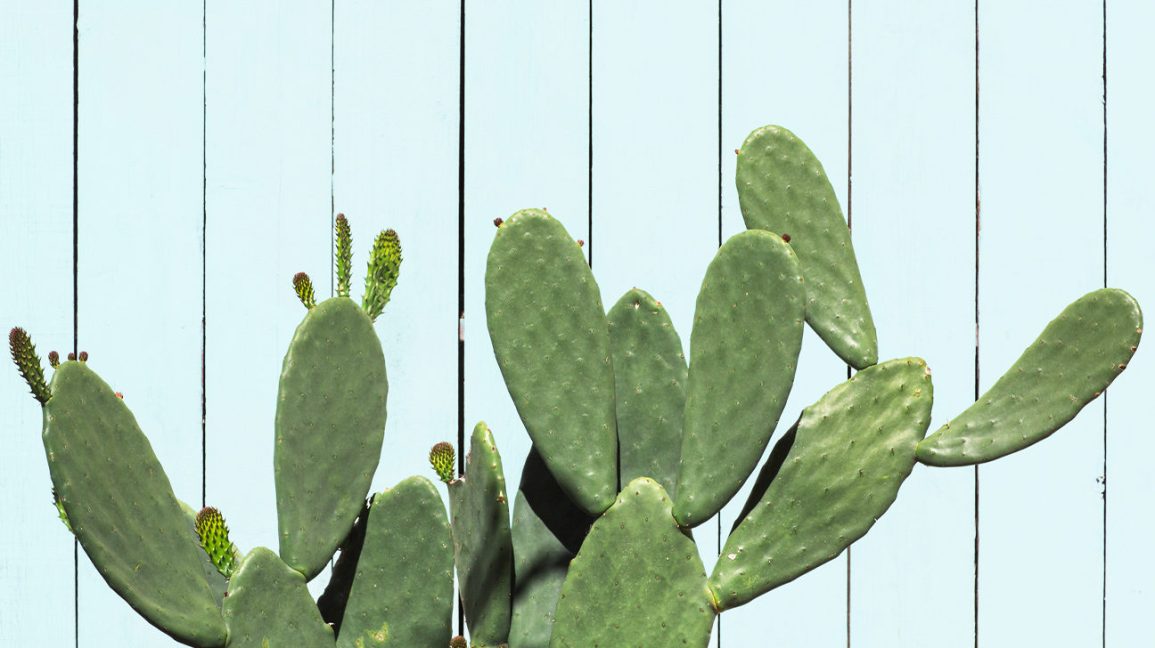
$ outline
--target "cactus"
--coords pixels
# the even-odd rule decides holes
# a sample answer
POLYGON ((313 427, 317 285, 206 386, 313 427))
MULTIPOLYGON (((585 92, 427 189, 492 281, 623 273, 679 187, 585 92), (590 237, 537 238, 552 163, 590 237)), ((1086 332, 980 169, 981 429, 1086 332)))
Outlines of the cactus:
POLYGON ((1116 288, 1092 292, 1069 306, 976 405, 927 438, 933 395, 930 370, 920 358, 877 362, 876 335, 858 269, 831 187, 809 148, 784 128, 755 130, 740 152, 737 182, 748 230, 727 240, 709 265, 698 296, 687 365, 682 343, 662 305, 641 289, 630 290, 605 314, 596 282, 575 240, 544 210, 525 210, 499 220, 486 271, 486 315, 498 366, 533 444, 516 496, 512 527, 501 458, 491 430, 482 422, 474 430, 464 476, 454 478, 454 447, 440 442, 429 453, 430 464, 448 489, 450 518, 432 482, 412 477, 366 501, 383 446, 388 386, 383 352, 373 327, 396 284, 401 248, 391 229, 375 239, 361 304, 350 299, 351 229, 343 214, 335 219, 337 297, 318 303, 307 275, 294 276, 294 290, 307 311, 285 355, 278 396, 275 464, 280 553, 258 547, 242 559, 218 510, 181 504, 126 404, 88 365, 88 353, 48 356, 54 374, 49 384, 29 335, 19 328, 9 334, 13 361, 45 413, 43 436, 58 514, 114 590, 154 625, 183 643, 203 648, 301 646, 466 646, 463 636, 451 637, 454 567, 474 648, 645 645, 707 646, 714 618, 829 561, 866 533, 893 503, 916 462, 950 467, 994 460, 1038 442, 1070 420, 1124 371, 1139 343, 1143 317, 1133 297, 1116 288), (804 321, 859 372, 821 397, 778 437, 709 577, 690 531, 724 506, 750 476, 777 427, 795 375, 804 321), (340 551, 329 586, 315 605, 305 585, 340 551))

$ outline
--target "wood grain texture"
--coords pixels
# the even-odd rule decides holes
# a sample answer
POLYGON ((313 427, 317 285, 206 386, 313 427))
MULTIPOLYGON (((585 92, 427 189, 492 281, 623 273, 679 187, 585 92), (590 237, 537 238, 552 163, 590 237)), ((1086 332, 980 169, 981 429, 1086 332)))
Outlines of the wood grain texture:
MULTIPOLYGON (((909 355, 924 357, 933 373, 935 403, 931 431, 973 403, 974 367, 974 281, 975 275, 973 6, 906 3, 901 10, 863 2, 854 6, 853 223, 855 244, 879 334, 880 360, 909 355)), ((851 645, 904 645, 973 646, 973 469, 932 469, 919 464, 903 487, 894 506, 853 549, 851 645)))
MULTIPOLYGON (((72 309, 72 6, 7 4, 0 6, 0 272, 6 279, 6 294, 0 309, 3 331, 19 324, 30 333, 47 370, 47 353, 55 348, 63 354, 71 349, 73 332, 72 309)), ((51 503, 51 483, 41 437, 42 409, 6 357, 4 369, 0 373, 0 420, 3 424, 3 450, 0 454, 0 492, 4 493, 6 525, 22 532, 2 534, 0 541, 0 644, 13 646, 72 645, 75 628, 73 537, 62 526, 51 503)))
MULTIPOLYGON (((985 392, 1066 305, 1102 284, 1101 31, 1099 5, 1070 2, 1039 8, 1023 4, 987 3, 980 8, 980 184, 982 199, 982 231, 980 239, 980 388, 985 392)), ((1101 399, 1047 442, 980 468, 979 643, 986 648, 1032 643, 1058 645, 1097 645, 1100 641, 1102 505, 1100 478, 1103 464, 1101 399)))
MULTIPOLYGON (((1148 64, 1155 49, 1145 26, 1155 21, 1155 5, 1113 2, 1107 7, 1107 147, 1107 285, 1130 291, 1146 311, 1148 332, 1155 314, 1155 259, 1150 250, 1155 238, 1155 221, 1151 220, 1150 170, 1155 167, 1155 129, 1150 118, 1151 84, 1148 64)), ((1155 381, 1155 345, 1149 332, 1125 372, 1107 392, 1107 476, 1106 640, 1107 646, 1142 645, 1155 641, 1148 613, 1155 604, 1155 561, 1148 541, 1153 532, 1151 496, 1155 491, 1155 476, 1149 468, 1149 459, 1155 452, 1155 439, 1151 434, 1150 394, 1155 381)))

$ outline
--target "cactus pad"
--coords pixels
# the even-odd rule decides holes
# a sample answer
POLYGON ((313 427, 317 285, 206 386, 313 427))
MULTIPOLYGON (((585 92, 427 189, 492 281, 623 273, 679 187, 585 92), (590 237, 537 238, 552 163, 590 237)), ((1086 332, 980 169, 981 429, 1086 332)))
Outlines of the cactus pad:
POLYGON ((680 470, 673 514, 682 526, 695 526, 709 519, 729 501, 750 475, 767 445, 790 393, 800 351, 805 313, 803 280, 795 254, 778 235, 753 229, 734 236, 722 246, 708 268, 697 301, 691 347, 680 470))
POLYGON ((833 189, 819 161, 805 144, 787 129, 777 126, 766 126, 751 132, 739 152, 736 179, 741 209, 747 228, 768 230, 789 237, 806 279, 806 321, 839 357, 859 370, 877 362, 877 336, 847 226, 833 189))
POLYGON ((624 487, 613 506, 594 523, 583 546, 571 564, 557 608, 551 648, 614 648, 620 646, 682 646, 704 648, 709 642, 715 611, 701 559, 693 539, 678 526, 671 514, 671 501, 658 483, 648 478, 638 478, 624 487))
POLYGON ((56 370, 52 384, 52 396, 45 405, 43 439, 53 484, 77 538, 108 585, 153 625, 182 642, 200 646, 219 646, 225 642, 225 625, 203 573, 200 548, 161 465, 129 409, 99 377, 83 363, 66 362, 56 370))
POLYGON ((681 457, 683 412, 685 408, 687 368, 681 341, 666 311, 661 304, 645 291, 635 288, 623 295, 607 315, 609 327, 615 378, 620 480, 627 483, 637 477, 648 476, 659 482, 672 497, 675 493, 678 467, 681 457))
POLYGON ((1124 369, 1136 350, 1142 333, 1142 315, 1136 300, 1125 292, 1115 289, 1100 289, 1087 294, 1071 304, 1047 326, 1039 337, 998 381, 969 408, 924 440, 918 447, 918 461, 935 466, 955 466, 976 464, 994 460, 1027 447, 1045 438, 1074 418, 1083 407, 1098 396, 1124 369))
POLYGON ((618 482, 614 374, 608 328, 599 290, 583 254, 562 225, 543 210, 524 210, 513 215, 498 228, 488 258, 486 274, 486 303, 487 323, 496 358, 511 396, 535 446, 569 497, 590 514, 601 513, 613 502, 618 482))
POLYGON ((548 648, 552 632, 556 605, 572 559, 576 555, 587 535, 593 519, 568 499, 535 450, 531 449, 522 471, 521 483, 515 500, 512 530, 515 572, 512 622, 510 633, 510 644, 519 648, 548 648))
POLYGON ((227 648, 332 648, 335 642, 332 630, 323 620, 308 590, 303 576, 282 562, 278 556, 269 549, 259 547, 252 550, 242 561, 230 583, 228 594, 224 600, 223 611, 228 628, 227 648))
POLYGON ((411 477, 374 497, 371 505, 365 541, 338 638, 337 646, 346 648, 442 646, 450 640, 452 611, 454 607, 452 534, 441 497, 431 481, 420 477, 411 477))
POLYGON ((490 431, 484 423, 478 423, 473 432, 464 477, 451 483, 449 489, 455 561, 460 590, 473 646, 477 648, 494 648, 507 642, 510 628, 513 567, 512 546, 506 488, 501 459, 490 431))
POLYGON ((769 471, 763 471, 751 496, 757 500, 728 538, 709 582, 722 610, 736 607, 833 559, 858 538, 862 537, 895 500, 900 486, 913 469, 915 448, 929 425, 933 393, 929 370, 920 358, 908 358, 885 362, 866 369, 827 393, 818 402, 805 409, 795 429, 780 442, 789 446, 786 452, 772 451, 769 471))
POLYGON ((329 299, 309 311, 297 329, 283 363, 276 414, 276 441, 274 458, 281 559, 310 579, 321 572, 346 536, 361 509, 380 458, 386 418, 387 377, 382 349, 368 316, 351 299, 341 297, 329 299))

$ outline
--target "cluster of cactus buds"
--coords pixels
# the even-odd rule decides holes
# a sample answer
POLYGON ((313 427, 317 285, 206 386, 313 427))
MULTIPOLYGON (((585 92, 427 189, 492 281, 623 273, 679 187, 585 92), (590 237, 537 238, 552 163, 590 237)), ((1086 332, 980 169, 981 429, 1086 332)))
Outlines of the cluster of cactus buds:
POLYGON ((930 369, 920 357, 879 361, 876 330, 844 220, 823 168, 802 141, 783 128, 771 126, 754 131, 738 151, 737 190, 748 230, 726 241, 707 268, 697 298, 689 359, 662 303, 641 289, 629 290, 608 312, 581 248, 552 215, 534 208, 499 219, 486 270, 486 314, 497 363, 532 444, 511 506, 496 440, 484 422, 474 427, 464 475, 455 477, 455 448, 445 441, 432 447, 428 461, 448 490, 450 516, 434 483, 414 476, 366 499, 384 442, 388 386, 384 355, 373 326, 397 283, 402 251, 395 231, 380 232, 370 251, 364 295, 359 304, 350 299, 352 233, 345 215, 335 217, 336 296, 318 303, 308 274, 293 277, 294 292, 307 309, 285 356, 277 401, 274 461, 279 547, 240 553, 218 509, 195 511, 179 501, 124 399, 87 366, 88 354, 49 354, 52 382, 48 383, 29 335, 18 327, 9 333, 12 359, 45 413, 43 437, 57 512, 114 590, 154 625, 186 645, 213 648, 408 646, 423 648, 566 648, 572 646, 707 646, 716 616, 817 568, 863 536, 890 507, 914 465, 957 466, 992 461, 1038 442, 1072 419, 1123 371, 1138 347, 1143 321, 1136 301, 1122 290, 1102 289, 1081 297, 1064 310, 978 402, 927 437, 934 392, 930 369), (803 410, 790 427, 778 425, 793 384, 805 325, 858 372, 803 410), (716 515, 756 472, 753 487, 714 567, 708 573, 689 530, 716 515), (451 638, 455 569, 469 633, 451 638), (327 589, 315 604, 306 586, 341 551, 327 589), (130 518, 120 514, 126 492, 139 493, 130 518), (761 470, 756 465, 777 430, 778 438, 761 470))

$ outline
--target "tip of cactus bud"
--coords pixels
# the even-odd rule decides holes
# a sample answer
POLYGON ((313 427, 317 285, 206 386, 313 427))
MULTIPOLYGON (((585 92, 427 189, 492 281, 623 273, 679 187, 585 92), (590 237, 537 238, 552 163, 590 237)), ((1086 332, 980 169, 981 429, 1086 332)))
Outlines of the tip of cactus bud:
POLYGON ((342 213, 338 213, 335 218, 337 222, 341 222, 343 223, 347 221, 346 216, 342 213))
POLYGON ((48 359, 51 367, 56 368, 59 364, 59 355, 57 351, 50 351, 48 355, 48 359))
POLYGON ((447 484, 451 482, 454 476, 455 456, 455 449, 450 443, 442 441, 434 445, 429 454, 429 460, 440 480, 447 484))
POLYGON ((51 393, 45 381, 40 359, 36 352, 35 347, 29 335, 23 328, 15 327, 10 330, 9 340, 11 356, 19 371, 35 398, 43 405, 51 397, 51 393))
POLYGON ((77 359, 76 353, 72 352, 67 353, 67 360, 70 361, 76 361, 77 359))
POLYGON ((309 281, 310 279, 307 273, 303 272, 298 272, 294 275, 292 280, 294 285, 296 285, 304 281, 309 281))
POLYGON ((468 644, 466 639, 462 636, 459 635, 452 638, 449 644, 449 648, 468 648, 468 644))
POLYGON ((788 233, 784 233, 780 236, 786 243, 790 243, 791 239, 791 237, 788 233))
POLYGON ((79 354, 78 358, 80 362, 87 362, 89 357, 87 352, 82 350, 79 354))

